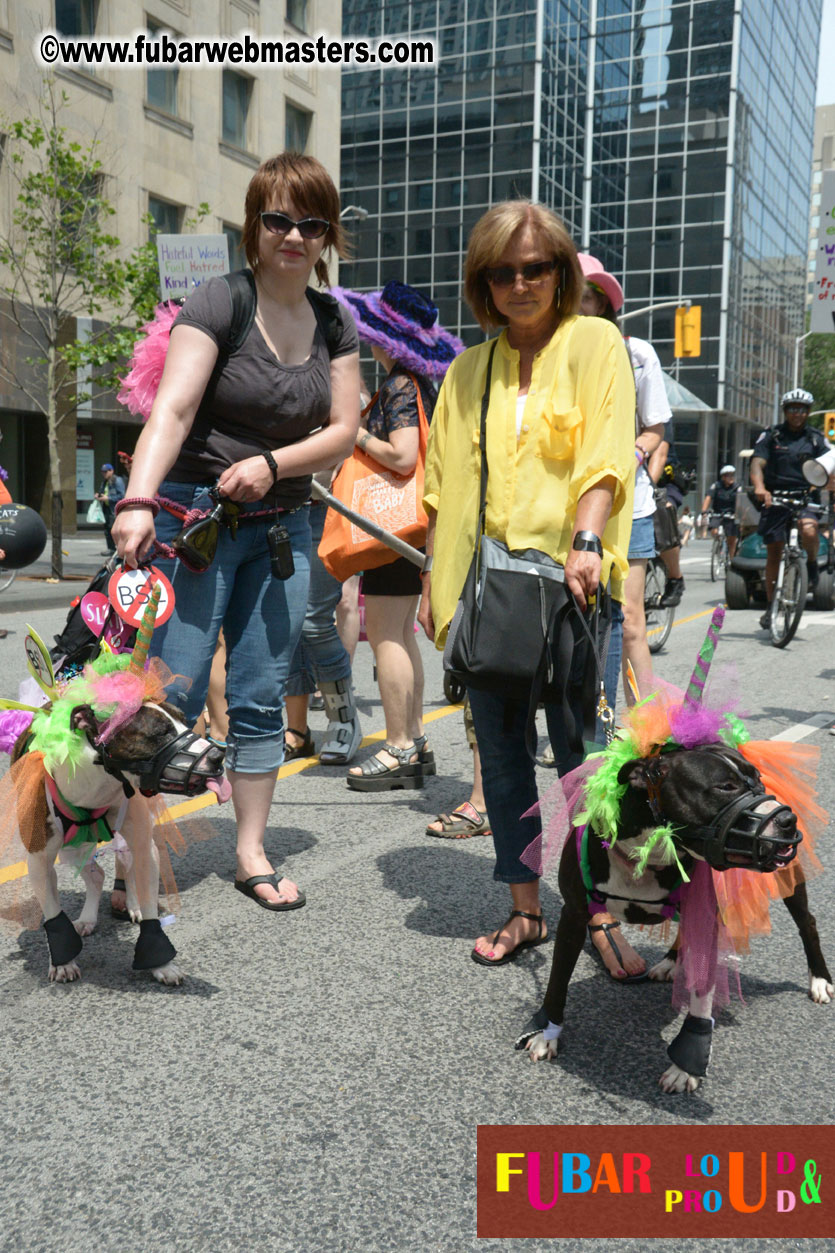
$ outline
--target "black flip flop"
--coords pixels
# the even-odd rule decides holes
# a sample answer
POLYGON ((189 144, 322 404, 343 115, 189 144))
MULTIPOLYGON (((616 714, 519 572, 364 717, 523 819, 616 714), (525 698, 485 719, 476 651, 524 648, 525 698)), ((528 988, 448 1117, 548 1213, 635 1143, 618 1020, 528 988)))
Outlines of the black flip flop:
POLYGON ((259 884, 269 884, 278 891, 278 876, 274 873, 269 875, 259 875, 253 876, 244 881, 235 880, 234 885, 237 890, 253 900, 263 908, 273 912, 283 912, 293 910, 304 906, 306 902, 306 896, 300 892, 297 898, 292 901, 277 903, 266 901, 255 892, 255 887, 259 884))
MULTIPOLYGON (((619 984, 643 982, 648 979, 648 970, 635 974, 626 974, 624 978, 617 977, 611 973, 606 966, 601 953, 592 941, 591 947, 593 953, 613 982, 619 984)), ((609 945, 615 954, 620 967, 625 970, 621 953, 618 947, 610 935, 610 931, 620 929, 620 922, 597 924, 588 924, 589 933, 603 931, 609 945)))

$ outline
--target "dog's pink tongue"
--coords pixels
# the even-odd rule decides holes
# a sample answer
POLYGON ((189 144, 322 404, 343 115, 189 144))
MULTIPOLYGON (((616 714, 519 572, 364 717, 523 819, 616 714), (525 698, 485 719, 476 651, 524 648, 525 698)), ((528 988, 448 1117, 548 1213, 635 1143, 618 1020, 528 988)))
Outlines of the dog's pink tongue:
POLYGON ((207 784, 207 789, 215 793, 218 798, 218 803, 225 803, 231 796, 232 792, 231 785, 224 775, 218 780, 210 780, 207 784))

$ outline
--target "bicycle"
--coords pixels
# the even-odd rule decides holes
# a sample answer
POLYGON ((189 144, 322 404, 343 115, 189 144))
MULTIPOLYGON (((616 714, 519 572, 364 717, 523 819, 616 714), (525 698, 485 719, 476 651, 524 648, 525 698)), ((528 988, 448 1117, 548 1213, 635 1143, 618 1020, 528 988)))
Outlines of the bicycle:
POLYGON ((9 569, 0 565, 0 592, 6 590, 13 582, 16 576, 17 571, 14 569, 9 569))
POLYGON ((796 634, 806 603, 808 588, 808 575, 806 554, 799 542, 799 516, 804 509, 811 509, 820 513, 824 512, 822 507, 810 502, 807 492, 772 492, 772 504, 786 508, 790 514, 788 539, 783 548, 773 596, 768 614, 768 624, 772 645, 778 648, 784 648, 796 634))
POLYGON ((675 606, 662 607, 660 603, 666 584, 667 576, 666 568, 661 556, 655 556, 647 561, 644 599, 647 633, 647 640, 650 653, 655 654, 661 650, 669 637, 675 617, 675 606))
POLYGON ((720 515, 715 521, 711 518, 712 526, 717 532, 713 539, 711 554, 711 581, 715 582, 724 577, 728 567, 729 559, 729 552, 727 536, 725 529, 725 523, 731 515, 720 515))

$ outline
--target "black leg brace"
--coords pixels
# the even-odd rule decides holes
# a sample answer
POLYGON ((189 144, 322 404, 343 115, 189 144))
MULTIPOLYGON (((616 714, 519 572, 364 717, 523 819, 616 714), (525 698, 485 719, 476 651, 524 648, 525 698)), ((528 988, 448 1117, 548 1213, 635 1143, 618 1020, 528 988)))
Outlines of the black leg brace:
POLYGON ((529 1020, 521 1034, 515 1042, 514 1048, 518 1051, 524 1049, 529 1041, 538 1033, 548 1026, 549 1019, 544 1007, 540 1007, 529 1020))
POLYGON ((668 1047, 667 1052, 670 1060, 688 1074, 695 1077, 704 1077, 707 1073, 710 1057, 713 1028, 712 1018, 701 1018, 688 1014, 678 1034, 668 1047))
POLYGON ((72 961, 81 951, 83 947, 82 940, 66 913, 62 910, 56 917, 44 921, 43 925, 47 935, 51 964, 56 967, 65 965, 72 961))
POLYGON ((133 970, 150 970, 164 966, 176 956, 176 950, 171 942, 163 932, 159 919, 150 919, 140 921, 140 933, 136 943, 133 964, 133 970))

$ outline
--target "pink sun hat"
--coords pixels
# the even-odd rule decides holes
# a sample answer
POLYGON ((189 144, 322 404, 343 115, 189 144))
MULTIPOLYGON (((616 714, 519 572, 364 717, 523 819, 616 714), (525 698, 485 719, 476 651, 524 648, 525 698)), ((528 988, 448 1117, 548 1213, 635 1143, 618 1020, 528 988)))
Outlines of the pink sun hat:
POLYGON ((579 252, 578 259, 585 279, 601 290, 608 299, 615 314, 619 312, 624 302, 623 290, 618 280, 604 269, 601 262, 590 254, 579 252))

